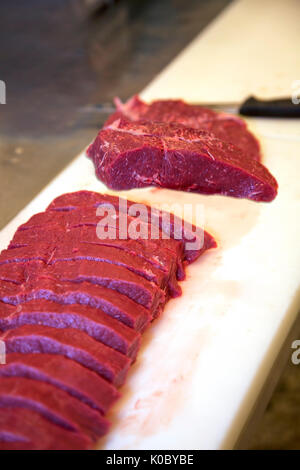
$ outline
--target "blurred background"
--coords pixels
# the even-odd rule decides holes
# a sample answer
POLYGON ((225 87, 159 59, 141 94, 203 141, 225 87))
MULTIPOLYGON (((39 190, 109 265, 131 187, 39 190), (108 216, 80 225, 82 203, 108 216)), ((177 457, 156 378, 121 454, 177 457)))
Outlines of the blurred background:
POLYGON ((2 227, 12 218, 72 159, 91 141, 104 118, 102 114, 84 111, 89 104, 110 102, 115 95, 125 99, 138 92, 228 4, 230 0, 189 0, 187 9, 187 2, 182 0, 111 0, 0 0, 1 79, 7 84, 7 105, 0 107, 0 171, 2 175, 0 189, 0 223, 2 227))
MULTIPOLYGON (((7 104, 0 107, 0 229, 4 226, 61 170, 90 142, 107 115, 103 112, 91 111, 92 104, 109 104, 116 95, 125 100, 141 90, 209 23, 229 4, 230 0, 84 0, 1 0, 0 7, 0 79, 5 81, 7 88, 7 104)), ((300 367, 288 363, 284 374, 262 419, 249 445, 253 449, 300 449, 300 367)))

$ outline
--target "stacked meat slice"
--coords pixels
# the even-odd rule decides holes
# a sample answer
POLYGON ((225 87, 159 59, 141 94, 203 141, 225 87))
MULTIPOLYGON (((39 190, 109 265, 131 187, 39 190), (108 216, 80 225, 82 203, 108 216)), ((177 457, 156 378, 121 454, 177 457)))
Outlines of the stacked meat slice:
POLYGON ((0 338, 6 345, 6 364, 0 366, 0 449, 84 449, 93 447, 96 441, 108 431, 109 423, 104 416, 119 396, 118 388, 123 384, 131 364, 136 358, 142 333, 161 312, 169 298, 180 295, 181 291, 178 281, 184 278, 184 266, 196 259, 206 250, 216 246, 214 239, 207 233, 185 224, 173 215, 163 214, 146 206, 144 213, 137 217, 134 211, 134 203, 128 200, 124 206, 116 197, 83 191, 64 195, 54 200, 45 212, 36 215, 18 229, 7 250, 2 251, 0 258, 0 338), (99 216, 99 206, 105 212, 108 205, 115 209, 116 238, 100 238, 97 229, 108 224, 105 215, 99 216), (154 229, 159 238, 128 238, 129 225, 138 224, 151 235, 154 229), (126 238, 119 227, 126 211, 126 238), (150 211, 157 219, 149 219, 150 211))

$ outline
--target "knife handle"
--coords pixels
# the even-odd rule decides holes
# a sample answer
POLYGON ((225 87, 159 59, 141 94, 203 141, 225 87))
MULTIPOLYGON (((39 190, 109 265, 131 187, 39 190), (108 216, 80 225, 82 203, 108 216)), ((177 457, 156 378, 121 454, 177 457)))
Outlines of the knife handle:
POLYGON ((260 100, 254 97, 250 97, 240 106, 239 112, 241 115, 250 116, 264 117, 293 118, 300 118, 300 104, 294 104, 291 99, 260 100))

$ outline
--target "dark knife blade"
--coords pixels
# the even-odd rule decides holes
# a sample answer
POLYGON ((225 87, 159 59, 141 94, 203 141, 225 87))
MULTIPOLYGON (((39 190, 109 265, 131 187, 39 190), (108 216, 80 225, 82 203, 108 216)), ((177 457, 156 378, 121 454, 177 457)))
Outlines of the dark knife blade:
POLYGON ((247 116, 268 117, 274 117, 281 118, 285 117, 290 118, 300 118, 300 103, 297 104, 293 102, 291 98, 278 99, 268 100, 260 100, 254 97, 250 97, 239 107, 239 114, 247 116))

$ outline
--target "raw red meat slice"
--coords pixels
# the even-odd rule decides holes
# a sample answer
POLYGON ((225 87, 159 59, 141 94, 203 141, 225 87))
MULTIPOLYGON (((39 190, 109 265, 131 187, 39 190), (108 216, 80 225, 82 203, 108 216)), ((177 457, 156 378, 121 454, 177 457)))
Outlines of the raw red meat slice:
POLYGON ((91 236, 87 241, 83 241, 80 250, 82 245, 88 245, 83 251, 90 253, 94 253, 95 259, 99 259, 98 258, 103 246, 111 251, 119 250, 119 263, 131 271, 143 277, 148 280, 153 282, 162 289, 166 289, 168 293, 171 297, 177 297, 181 295, 181 288, 178 283, 177 278, 183 280, 185 276, 183 262, 177 259, 175 254, 171 253, 167 250, 163 250, 160 254, 157 244, 151 242, 150 240, 146 242, 139 240, 129 240, 125 243, 120 240, 93 240, 91 236), (128 255, 134 258, 134 265, 129 263, 128 255), (152 253, 152 260, 148 255, 148 251, 152 253))
POLYGON ((1 407, 0 412, 0 450, 86 450, 91 447, 92 441, 86 436, 81 433, 77 432, 68 431, 50 422, 44 418, 37 412, 23 408, 11 407, 1 407))
POLYGON ((58 355, 42 354, 25 354, 11 353, 6 355, 6 364, 0 366, 0 377, 21 377, 48 383, 66 392, 90 406, 105 414, 113 403, 118 399, 120 395, 114 387, 98 375, 74 361, 58 355))
POLYGON ((267 202, 273 200, 277 193, 277 183, 275 179, 264 166, 252 158, 244 154, 239 148, 224 142, 204 131, 199 131, 175 124, 168 124, 143 121, 132 122, 127 120, 119 120, 100 131, 95 141, 88 149, 87 154, 94 162, 97 175, 108 187, 119 190, 152 185, 207 194, 219 194, 267 202))
MULTIPOLYGON (((29 263, 27 264, 19 262, 15 262, 17 263, 10 263, 0 264, 0 279, 1 281, 5 281, 16 285, 20 285, 24 283, 25 282, 24 275, 26 275, 26 269, 29 263)), ((42 262, 41 264, 41 270, 44 265, 42 262)), ((35 263, 40 262, 35 260, 32 262, 35 263)))
MULTIPOLYGON (((98 237, 95 228, 90 226, 73 227, 69 232, 59 229, 52 234, 50 240, 53 245, 61 243, 65 243, 72 238, 76 248, 79 244, 90 243, 121 249, 138 257, 144 260, 157 268, 166 272, 170 271, 170 264, 174 263, 174 255, 166 252, 161 246, 158 240, 147 240, 147 243, 142 239, 135 240, 131 239, 123 240, 118 238, 114 239, 102 239, 98 237)), ((49 244, 49 233, 42 230, 37 231, 30 229, 28 230, 17 230, 12 240, 9 245, 9 249, 14 249, 38 243, 49 244)), ((56 228, 56 225, 51 226, 56 228)))
MULTIPOLYGON (((117 212, 113 220, 107 220, 106 214, 97 214, 97 207, 86 206, 75 211, 71 211, 67 213, 54 211, 46 211, 42 213, 35 214, 29 221, 19 227, 19 231, 41 228, 45 230, 46 227, 55 227, 56 230, 63 230, 67 232, 71 229, 78 227, 88 226, 93 227, 107 226, 116 230, 112 235, 113 239, 118 238, 126 240, 131 237, 130 230, 133 232, 136 225, 141 226, 141 235, 137 234, 138 239, 153 240, 152 234, 153 228, 151 223, 145 222, 141 219, 137 222, 137 218, 117 212), (122 234, 120 234, 120 226, 122 234)), ((182 253, 183 248, 181 239, 176 240, 158 228, 158 234, 160 245, 176 253, 182 253)), ((51 245, 53 243, 50 239, 51 245)), ((98 237, 100 236, 98 231, 98 237)))
POLYGON ((4 331, 22 326, 26 324, 40 324, 57 328, 74 328, 83 331, 93 338, 126 355, 134 360, 136 357, 140 343, 140 334, 136 331, 104 313, 101 309, 97 309, 84 305, 70 305, 60 304, 42 299, 30 301, 16 306, 14 306, 0 302, 0 328, 4 331))
POLYGON ((117 97, 115 100, 117 111, 131 120, 135 121, 143 119, 144 120, 166 122, 173 122, 186 123, 187 127, 196 128, 203 122, 215 118, 216 112, 210 109, 200 106, 190 105, 181 100, 156 100, 149 104, 146 103, 141 100, 138 95, 135 95, 125 103, 122 103, 117 97))
POLYGON ((149 104, 144 103, 138 96, 135 96, 124 104, 118 99, 116 99, 117 112, 111 116, 105 125, 109 124, 123 115, 129 119, 134 121, 139 120, 159 121, 168 123, 173 122, 192 128, 200 130, 206 130, 212 132, 215 136, 224 141, 235 145, 252 158, 259 161, 261 158, 259 142, 255 137, 248 129, 245 121, 239 117, 221 112, 216 112, 210 109, 195 105, 191 105, 181 100, 162 100, 154 101, 149 104))
POLYGON ((0 339, 6 343, 6 353, 20 353, 24 354, 33 353, 39 353, 56 354, 64 356, 77 362, 100 375, 107 380, 118 386, 123 384, 131 362, 129 358, 122 354, 96 341, 86 334, 81 331, 70 328, 58 330, 58 329, 41 325, 26 325, 12 330, 8 330, 1 335, 0 339))
MULTIPOLYGON (((73 246, 68 244, 73 236, 71 232, 68 237, 64 237, 64 242, 53 242, 53 245, 46 244, 46 242, 37 241, 35 244, 17 247, 13 249, 3 250, 0 256, 0 266, 9 263, 21 262, 21 263, 33 260, 40 260, 49 265, 53 264, 60 261, 69 261, 84 260, 97 261, 125 268, 143 278, 155 282, 160 288, 165 288, 168 282, 170 275, 169 273, 165 274, 149 263, 141 258, 136 259, 133 255, 113 247, 99 244, 89 243, 85 243, 79 240, 73 246)), ((32 230, 27 230, 23 232, 27 234, 32 230)), ((4 281, 5 275, 2 273, 1 277, 4 281)), ((50 228, 55 230, 55 226, 50 228)), ((175 267, 172 274, 174 275, 175 267)))
MULTIPOLYGON (((40 263, 40 269, 35 276, 42 276, 51 278, 57 281, 80 282, 90 282, 97 285, 103 286, 121 293, 152 311, 157 309, 160 304, 165 302, 165 295, 162 290, 152 283, 120 266, 114 265, 104 262, 76 258, 67 262, 57 262, 51 266, 40 263)), ((13 263, 13 267, 4 264, 0 265, 0 279, 7 280, 20 284, 26 282, 26 276, 28 264, 24 263, 13 263)), ((12 250, 9 250, 5 253, 10 254, 12 250)), ((19 251, 26 249, 22 248, 19 251)))
POLYGON ((9 296, 14 296, 16 292, 16 290, 20 288, 20 286, 15 286, 12 282, 8 282, 3 280, 0 280, 0 301, 2 301, 2 298, 11 297, 9 296))
MULTIPOLYGON (((184 242, 184 255, 187 261, 191 262, 201 255, 205 250, 216 247, 216 242, 210 234, 183 220, 173 214, 168 214, 164 211, 160 211, 145 205, 147 212, 147 220, 144 220, 144 214, 142 213, 138 216, 146 222, 151 220, 151 213, 155 214, 155 221, 161 230, 168 234, 172 238, 177 237, 184 242), (189 244, 198 237, 200 237, 199 244, 200 248, 192 250, 189 244), (199 236, 196 232, 201 232, 199 236)), ((126 207, 124 203, 120 205, 119 198, 112 196, 89 191, 81 191, 74 193, 68 193, 57 198, 50 204, 47 210, 65 211, 77 209, 89 205, 93 205, 97 207, 102 204, 112 204, 116 210, 120 209, 128 212, 137 202, 126 200, 126 207)), ((178 258, 182 256, 180 252, 177 253, 178 258)))
POLYGON ((198 129, 207 131, 211 133, 221 140, 233 144, 243 151, 242 152, 251 158, 260 162, 261 158, 260 144, 253 134, 248 130, 245 121, 241 120, 240 118, 222 113, 218 113, 217 118, 203 122, 198 129))
POLYGON ((92 409, 84 403, 65 392, 49 384, 29 379, 17 377, 0 378, 0 380, 0 407, 19 407, 35 411, 39 413, 50 421, 70 431, 75 431, 86 436, 95 441, 102 436, 108 431, 109 425, 108 421, 97 411, 92 409))
MULTIPOLYGON (((95 227, 100 226, 116 228, 116 238, 123 238, 127 240, 132 238, 128 232, 131 228, 137 224, 137 218, 126 215, 125 226, 121 236, 119 230, 119 226, 122 226, 124 217, 117 213, 115 218, 113 224, 106 220, 105 214, 96 216, 96 207, 87 206, 76 211, 71 212, 67 214, 61 211, 59 213, 52 211, 48 211, 34 215, 29 221, 19 227, 18 231, 23 231, 41 228, 51 230, 52 234, 59 231, 69 232, 69 230, 80 227, 95 227)), ((174 237, 174 222, 181 219, 171 217, 172 222, 166 226, 167 233, 162 231, 163 224, 159 220, 158 235, 159 239, 155 240, 152 235, 153 226, 148 221, 143 221, 141 216, 139 220, 142 231, 142 236, 146 237, 146 240, 142 238, 137 238, 145 247, 150 242, 158 244, 160 248, 166 249, 177 256, 177 262, 181 264, 183 249, 184 247, 180 235, 177 240, 174 237)), ((197 257, 206 249, 215 246, 213 238, 209 235, 205 235, 204 239, 205 243, 196 248, 197 257)), ((203 230, 197 229, 202 234, 203 230)), ((184 226, 190 226, 186 222, 184 226)), ((193 259, 195 258, 195 254, 193 254, 193 259)), ((182 226, 181 220, 179 225, 182 226)))
MULTIPOLYGON (((23 285, 17 286, 9 282, 0 281, 0 301, 14 305, 18 305, 25 302, 32 300, 42 299, 49 300, 62 304, 76 304, 87 305, 95 308, 99 308, 112 317, 139 331, 143 331, 148 325, 151 319, 150 314, 147 309, 121 294, 116 295, 113 291, 104 287, 83 282, 79 284, 69 283, 54 283, 51 279, 43 278, 39 278, 37 282, 27 282, 23 285)), ((154 315, 159 315, 160 311, 154 312, 154 315)), ((30 263, 29 268, 34 263, 30 263)))
POLYGON ((110 265, 104 262, 82 260, 78 261, 70 261, 67 263, 56 263, 47 269, 47 276, 52 277, 52 276, 61 281, 69 281, 90 282, 94 284, 103 286, 117 291, 123 294, 152 311, 156 311, 160 304, 165 304, 165 296, 162 290, 150 282, 132 273, 120 266, 110 265))
MULTIPOLYGON (((95 228, 88 226, 76 227, 67 232, 59 229, 57 230, 52 226, 55 231, 51 239, 52 245, 57 249, 53 256, 55 256, 58 249, 62 259, 76 255, 88 258, 99 259, 107 259, 120 265, 163 287, 168 283, 170 291, 174 292, 174 296, 179 295, 181 291, 180 287, 176 281, 176 270, 179 269, 184 273, 181 260, 174 254, 168 252, 159 245, 159 241, 146 240, 138 240, 102 239, 98 238, 95 228), (69 246, 71 240, 73 249, 69 246), (125 251, 125 257, 120 251, 125 251), (101 250, 100 246, 106 247, 101 250), (98 246, 88 246, 92 244, 98 246)), ((51 250, 49 247, 49 232, 41 229, 36 230, 27 230, 17 231, 9 246, 9 250, 23 248, 34 245, 36 247, 42 245, 46 247, 46 251, 45 258, 49 259, 51 250)), ((52 257, 51 262, 56 261, 52 257)))

